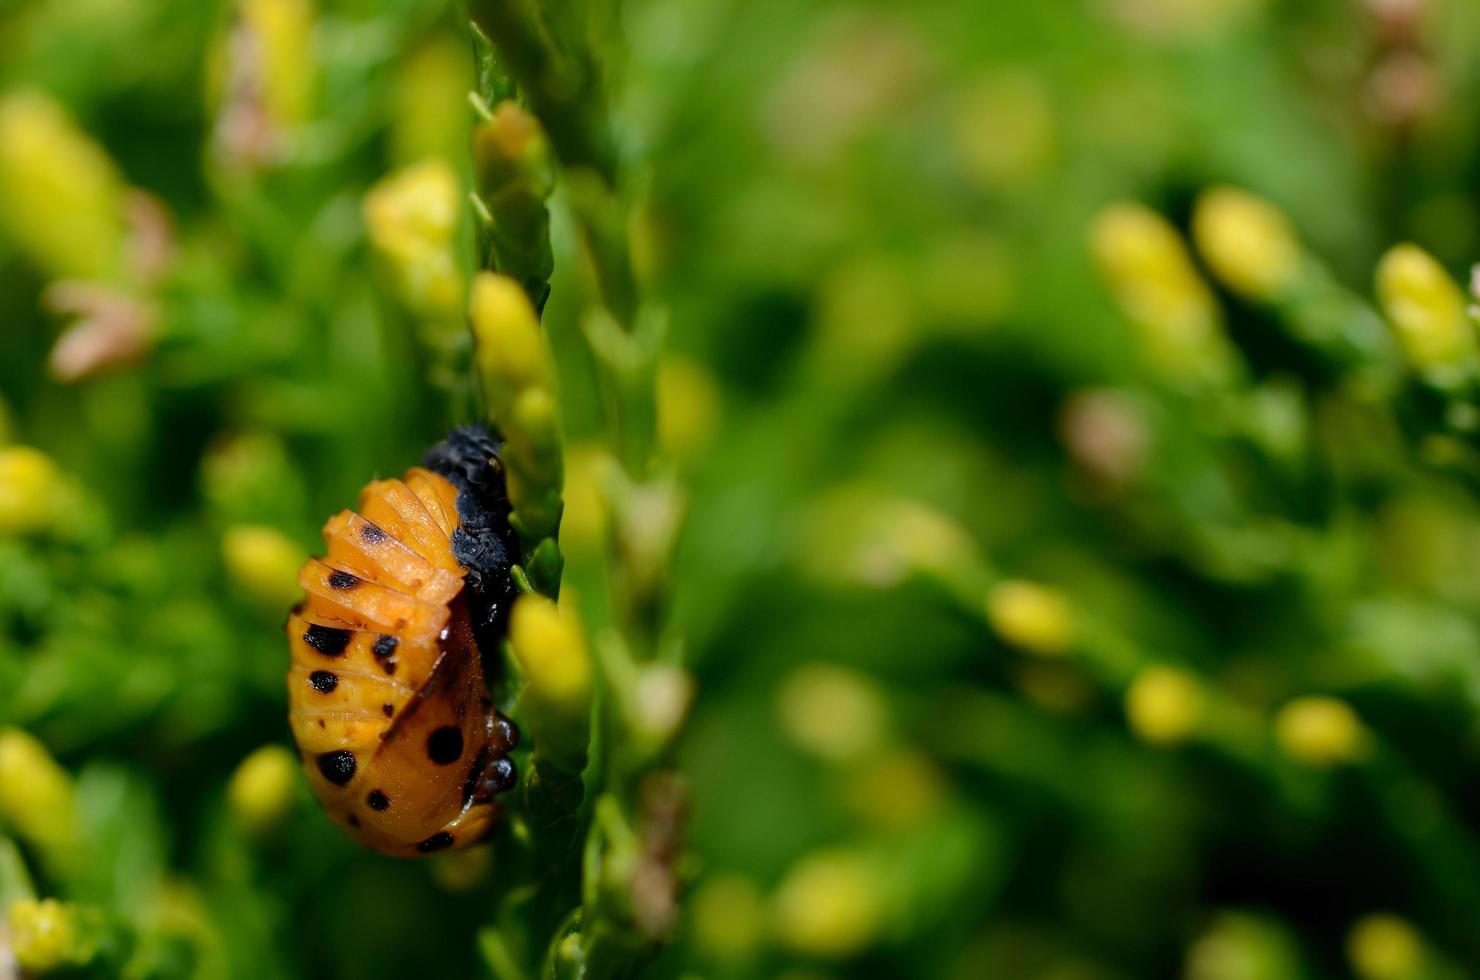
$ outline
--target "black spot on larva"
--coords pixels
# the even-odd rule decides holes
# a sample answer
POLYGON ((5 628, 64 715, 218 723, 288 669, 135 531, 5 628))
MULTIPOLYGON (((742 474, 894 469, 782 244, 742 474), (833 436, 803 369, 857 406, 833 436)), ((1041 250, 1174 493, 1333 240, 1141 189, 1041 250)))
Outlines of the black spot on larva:
POLYGON ((311 673, 309 677, 309 682, 316 691, 322 694, 332 693, 336 688, 338 683, 337 675, 330 671, 318 670, 311 673))
POLYGON ((496 737, 505 750, 513 749, 518 746, 520 738, 519 730, 512 720, 500 714, 495 719, 495 729, 496 737))
POLYGON ((318 755, 316 762, 319 769, 324 778, 335 785, 342 786, 352 779, 356 771, 356 761, 353 753, 346 750, 338 750, 318 755))
POLYGON ((398 663, 393 657, 399 642, 397 637, 387 634, 381 634, 372 646, 372 653, 381 663, 388 676, 394 674, 398 663))
POLYGON ((328 578, 328 583, 331 588, 338 590, 347 590, 355 588, 361 581, 358 577, 348 572, 337 570, 331 573, 328 578))
POLYGON ((318 725, 321 729, 326 728, 326 721, 322 718, 318 720, 318 725))
POLYGON ((386 703, 382 705, 382 713, 388 718, 392 716, 394 711, 394 706, 390 703, 386 703))
POLYGON ((328 656, 336 656, 343 653, 350 639, 350 631, 311 623, 303 635, 304 641, 319 652, 328 656))
POLYGON ((385 793, 379 789, 375 789, 370 792, 367 797, 367 804, 373 811, 382 812, 389 808, 390 804, 389 799, 385 793))
POLYGON ((365 542, 373 544, 384 541, 388 536, 386 532, 378 526, 372 523, 366 522, 362 527, 360 533, 361 537, 365 542))
POLYGON ((461 756, 463 749, 463 736, 461 730, 454 726, 444 726, 433 731, 427 739, 427 753, 432 762, 439 765, 446 765, 456 761, 461 756))
POLYGON ((484 779, 484 783, 490 793, 497 794, 505 792, 513 788, 517 782, 517 770, 513 761, 507 758, 500 758, 492 763, 488 768, 484 779))
POLYGON ((455 842, 455 838, 448 832, 438 832, 420 842, 416 846, 417 851, 424 854, 436 852, 451 847, 455 842))
POLYGON ((361 824, 357 816, 353 814, 347 816, 347 821, 350 826, 357 829, 361 826, 361 824))

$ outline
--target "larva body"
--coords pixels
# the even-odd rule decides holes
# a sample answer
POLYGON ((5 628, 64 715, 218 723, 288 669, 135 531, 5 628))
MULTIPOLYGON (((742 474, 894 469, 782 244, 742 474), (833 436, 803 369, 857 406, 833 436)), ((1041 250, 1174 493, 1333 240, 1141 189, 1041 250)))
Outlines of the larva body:
POLYGON ((470 845, 486 837, 498 813, 497 796, 514 785, 516 774, 508 754, 517 742, 517 729, 495 709, 485 680, 483 652, 496 652, 514 592, 511 574, 515 545, 496 440, 480 427, 455 430, 401 479, 373 481, 362 490, 356 512, 342 511, 324 525, 326 557, 306 562, 298 579, 308 596, 291 614, 286 627, 293 661, 288 676, 290 721, 313 791, 331 817, 362 843, 393 856, 417 856, 470 845))

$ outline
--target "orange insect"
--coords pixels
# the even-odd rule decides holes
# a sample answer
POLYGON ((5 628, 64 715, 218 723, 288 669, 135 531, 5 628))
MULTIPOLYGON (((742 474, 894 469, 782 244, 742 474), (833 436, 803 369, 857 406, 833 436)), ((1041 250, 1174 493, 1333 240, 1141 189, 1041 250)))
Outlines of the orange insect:
POLYGON ((298 578, 308 597, 291 613, 286 628, 293 660, 288 679, 291 726, 314 792, 330 816, 364 844, 391 855, 416 856, 471 845, 487 836, 500 809, 495 798, 515 785, 517 771, 507 753, 517 745, 517 728, 494 708, 485 679, 482 652, 497 650, 516 589, 510 572, 517 552, 497 440, 477 426, 455 430, 401 479, 372 481, 361 493, 357 512, 341 511, 323 529, 328 556, 307 561, 298 578))

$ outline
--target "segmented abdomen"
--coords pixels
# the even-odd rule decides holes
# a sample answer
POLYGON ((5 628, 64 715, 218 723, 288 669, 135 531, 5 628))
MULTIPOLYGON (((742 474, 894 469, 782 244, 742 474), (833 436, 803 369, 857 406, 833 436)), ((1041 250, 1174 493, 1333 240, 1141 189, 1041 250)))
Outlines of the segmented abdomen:
POLYGON ((325 524, 326 558, 308 560, 298 578, 307 595, 286 624, 293 659, 288 679, 291 723, 315 793, 331 816, 362 841, 384 852, 410 856, 463 846, 484 836, 496 812, 490 797, 512 780, 512 764, 504 760, 515 739, 512 726, 493 710, 469 620, 462 568, 453 553, 451 539, 458 526, 457 488, 441 476, 418 467, 401 480, 375 481, 362 491, 357 512, 343 511, 325 524))

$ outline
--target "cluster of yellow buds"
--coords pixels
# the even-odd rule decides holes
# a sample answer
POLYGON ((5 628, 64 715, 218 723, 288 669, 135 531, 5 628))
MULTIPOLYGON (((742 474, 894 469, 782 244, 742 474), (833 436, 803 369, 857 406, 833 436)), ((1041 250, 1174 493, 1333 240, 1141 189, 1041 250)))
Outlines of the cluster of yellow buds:
POLYGON ((392 271, 401 300, 417 315, 439 320, 456 321, 461 313, 465 286, 457 265, 455 242, 461 198, 458 178, 452 167, 442 158, 431 158, 388 176, 371 188, 362 205, 370 243, 392 271))
POLYGON ((1092 254, 1116 304, 1138 330, 1144 351, 1153 364, 1172 381, 1188 386, 1225 381, 1236 371, 1235 355, 1223 332, 1221 316, 1212 293, 1195 268, 1180 235, 1164 218, 1140 204, 1113 204, 1095 218, 1091 233, 1092 254))
POLYGON ((14 901, 7 911, 10 948, 16 963, 30 974, 42 974, 85 966, 93 961, 99 950, 100 929, 97 912, 52 899, 37 900, 23 900, 14 901))
POLYGON ((513 278, 483 271, 474 278, 470 300, 470 318, 475 341, 475 360, 492 415, 507 440, 505 461, 514 519, 527 548, 533 542, 553 538, 559 522, 563 459, 557 403, 554 396, 555 368, 548 342, 525 290, 513 278))
POLYGON ((509 646, 527 685, 521 703, 538 751, 562 769, 578 773, 583 766, 588 739, 593 667, 583 628, 571 611, 536 593, 527 593, 517 598, 510 619, 509 646))

